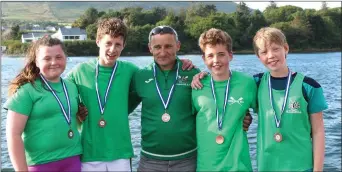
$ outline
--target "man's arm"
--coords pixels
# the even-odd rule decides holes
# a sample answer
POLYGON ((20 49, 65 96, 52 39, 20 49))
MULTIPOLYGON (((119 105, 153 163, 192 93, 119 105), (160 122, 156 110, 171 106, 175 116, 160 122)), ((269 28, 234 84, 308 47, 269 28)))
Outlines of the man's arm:
POLYGON ((138 74, 138 71, 136 71, 131 80, 129 92, 128 105, 128 114, 132 113, 141 102, 142 101, 140 96, 138 95, 136 87, 137 84, 136 83, 137 79, 136 78, 138 74))

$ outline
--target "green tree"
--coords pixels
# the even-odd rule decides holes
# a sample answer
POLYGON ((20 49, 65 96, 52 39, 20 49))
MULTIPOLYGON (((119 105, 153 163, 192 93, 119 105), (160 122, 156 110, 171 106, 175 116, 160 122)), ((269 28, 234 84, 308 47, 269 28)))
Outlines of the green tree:
POLYGON ((236 11, 237 13, 241 13, 247 15, 249 15, 251 11, 247 5, 243 2, 240 2, 237 6, 236 11))
POLYGON ((296 13, 298 11, 303 11, 303 9, 302 8, 290 5, 285 5, 287 6, 284 6, 276 8, 266 8, 264 12, 263 13, 266 19, 266 20, 269 24, 281 22, 288 22, 293 20, 293 18, 292 14, 296 13))
POLYGON ((20 33, 20 29, 19 25, 14 25, 16 26, 12 26, 11 29, 10 35, 10 39, 20 40, 21 36, 20 33))
POLYGON ((98 11, 94 8, 90 8, 86 10, 84 14, 80 16, 81 17, 77 19, 72 25, 74 27, 78 27, 82 29, 85 29, 87 26, 96 22, 99 16, 99 15, 98 11))
POLYGON ((326 1, 323 1, 321 6, 321 10, 326 11, 324 10, 328 10, 327 4, 326 1))
POLYGON ((97 26, 97 24, 95 23, 93 24, 91 24, 86 27, 87 39, 90 40, 96 40, 97 26))

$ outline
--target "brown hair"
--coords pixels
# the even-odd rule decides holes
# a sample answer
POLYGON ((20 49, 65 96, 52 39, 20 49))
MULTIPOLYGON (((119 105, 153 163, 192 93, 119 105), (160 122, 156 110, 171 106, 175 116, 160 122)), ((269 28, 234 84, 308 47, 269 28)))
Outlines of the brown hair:
POLYGON ((287 44, 286 38, 283 32, 279 29, 271 27, 264 27, 257 31, 257 32, 253 39, 253 46, 255 54, 258 56, 258 52, 261 47, 265 47, 267 43, 268 44, 274 43, 280 45, 284 46, 283 45, 287 44))
POLYGON ((212 28, 207 31, 203 32, 200 36, 199 41, 199 43, 198 43, 203 53, 205 53, 204 52, 206 45, 216 45, 220 44, 226 46, 226 48, 228 52, 232 52, 232 39, 228 33, 216 28, 212 28))
POLYGON ((124 43, 125 43, 127 35, 127 27, 121 19, 117 18, 104 18, 100 20, 99 19, 97 26, 97 35, 96 39, 98 40, 101 39, 103 35, 108 34, 114 37, 122 36, 123 38, 124 43))
POLYGON ((51 37, 47 35, 42 38, 38 40, 31 43, 30 46, 27 51, 26 58, 26 62, 25 66, 15 78, 10 82, 9 87, 9 91, 8 93, 10 96, 14 94, 20 87, 21 86, 27 83, 32 83, 30 84, 34 85, 34 81, 38 78, 39 78, 40 69, 36 66, 36 57, 40 46, 47 46, 51 47, 56 45, 60 45, 63 51, 65 52, 65 48, 63 44, 59 39, 55 38, 51 38, 51 37))

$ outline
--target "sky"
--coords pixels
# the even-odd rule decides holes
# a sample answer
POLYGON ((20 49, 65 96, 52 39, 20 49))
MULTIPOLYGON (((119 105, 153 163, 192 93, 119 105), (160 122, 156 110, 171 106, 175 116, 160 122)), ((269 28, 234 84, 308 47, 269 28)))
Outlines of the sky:
MULTIPOLYGON (((321 8, 322 2, 317 1, 313 2, 305 1, 307 2, 289 2, 275 1, 278 7, 287 5, 291 5, 300 7, 304 9, 314 9, 318 10, 321 8)), ((244 2, 247 6, 253 9, 258 9, 261 11, 262 11, 271 3, 269 2, 262 2, 258 1, 260 2, 244 2)), ((341 7, 341 1, 339 2, 334 1, 336 2, 327 2, 327 6, 330 8, 339 7, 341 7)), ((241 1, 235 1, 234 2, 238 3, 241 1)))

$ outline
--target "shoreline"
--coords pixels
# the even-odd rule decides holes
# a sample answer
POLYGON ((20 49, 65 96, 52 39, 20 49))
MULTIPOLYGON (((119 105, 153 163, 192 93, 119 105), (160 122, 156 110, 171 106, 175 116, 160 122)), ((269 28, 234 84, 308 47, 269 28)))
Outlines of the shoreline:
MULTIPOLYGON (((297 53, 301 54, 308 53, 320 53, 337 52, 341 52, 341 48, 322 49, 318 49, 313 48, 309 49, 295 49, 291 50, 291 48, 289 53, 297 53)), ((122 51, 121 56, 133 57, 144 56, 151 56, 151 53, 147 52, 146 53, 142 52, 139 53, 123 52, 122 51)), ((253 54, 254 56, 254 51, 252 50, 240 50, 238 51, 233 51, 233 54, 253 54)), ((25 57, 25 54, 10 54, 2 53, 1 56, 12 57, 25 57)), ((201 55, 201 53, 197 51, 193 51, 195 52, 190 52, 186 53, 182 52, 178 52, 177 55, 183 55, 187 54, 196 55, 201 55)), ((66 55, 69 57, 94 57, 92 56, 70 56, 66 55)), ((95 54, 94 56, 96 56, 95 54)))

